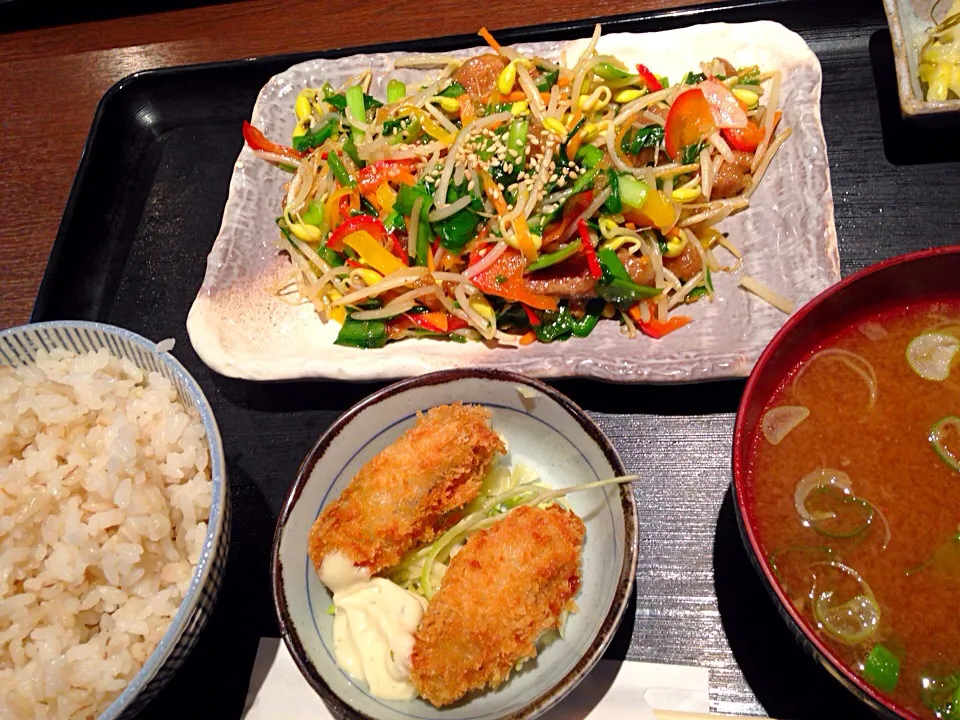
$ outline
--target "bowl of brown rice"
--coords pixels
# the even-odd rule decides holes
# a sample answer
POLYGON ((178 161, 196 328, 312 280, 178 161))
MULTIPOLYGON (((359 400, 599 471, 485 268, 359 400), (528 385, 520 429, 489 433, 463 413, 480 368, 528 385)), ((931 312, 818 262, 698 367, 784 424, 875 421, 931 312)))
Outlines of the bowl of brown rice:
POLYGON ((212 409, 197 383, 171 354, 172 340, 157 344, 127 330, 93 322, 58 321, 32 324, 0 331, 0 695, 4 718, 57 718, 113 720, 133 715, 155 696, 187 657, 212 610, 223 575, 229 541, 229 512, 224 453, 212 409))

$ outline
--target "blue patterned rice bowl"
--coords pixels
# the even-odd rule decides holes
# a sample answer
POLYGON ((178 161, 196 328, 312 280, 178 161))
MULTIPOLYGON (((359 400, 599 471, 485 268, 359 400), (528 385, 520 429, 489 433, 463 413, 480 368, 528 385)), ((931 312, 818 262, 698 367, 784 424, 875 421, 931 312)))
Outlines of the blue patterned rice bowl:
MULTIPOLYGON (((112 512, 120 513, 120 506, 130 507, 130 512, 124 515, 123 528, 138 518, 133 517, 135 512, 143 513, 143 521, 156 520, 155 510, 135 510, 132 501, 116 500, 117 508, 108 512, 100 507, 90 511, 84 504, 83 529, 90 536, 76 540, 76 557, 83 557, 82 562, 76 564, 81 568, 93 566, 105 579, 94 582, 94 591, 89 591, 90 569, 80 570, 77 578, 63 580, 65 587, 88 587, 88 593, 77 608, 70 604, 78 623, 99 612, 101 620, 91 620, 84 624, 97 623, 98 633, 113 637, 110 632, 142 639, 130 645, 129 656, 135 664, 131 667, 129 658, 126 672, 118 673, 114 680, 116 687, 105 695, 101 685, 97 691, 99 699, 96 706, 98 720, 113 720, 132 717, 154 697, 183 663, 196 641, 213 609, 217 593, 222 582, 229 542, 229 504, 224 453, 216 421, 211 408, 199 386, 183 366, 164 348, 130 331, 100 323, 73 321, 56 321, 32 324, 0 331, 0 366, 18 367, 21 379, 19 386, 12 379, 12 374, 0 374, 0 405, 13 402, 11 392, 21 392, 25 375, 32 372, 39 378, 44 368, 67 368, 66 364, 56 366, 56 360, 63 351, 90 358, 88 362, 78 362, 71 365, 82 377, 87 367, 99 367, 108 363, 118 372, 128 373, 121 378, 146 389, 142 393, 155 392, 150 388, 158 388, 156 397, 172 399, 171 387, 182 405, 199 417, 210 458, 197 461, 198 474, 189 479, 184 479, 178 487, 185 487, 192 482, 203 483, 205 500, 206 479, 197 479, 205 474, 209 474, 210 500, 206 531, 196 523, 205 521, 199 516, 188 523, 181 505, 171 501, 166 506, 168 515, 165 533, 157 531, 159 539, 140 534, 141 551, 145 557, 152 551, 167 564, 155 572, 156 583, 165 588, 177 587, 176 591, 165 589, 169 609, 165 612, 152 610, 154 598, 150 596, 136 598, 133 593, 128 593, 123 601, 101 599, 98 603, 90 597, 101 591, 101 587, 117 583, 118 571, 112 569, 108 545, 122 535, 119 523, 117 531, 104 535, 107 527, 111 527, 110 521, 100 522, 94 519, 112 512), (147 635, 128 628, 127 624, 137 621, 130 616, 123 616, 112 609, 134 600, 154 613, 148 617, 154 622, 147 635), (161 550, 147 548, 170 548, 187 544, 175 535, 179 529, 189 525, 194 531, 189 537, 189 563, 182 558, 177 562, 168 553, 164 561, 161 550), (89 559, 90 555, 82 555, 80 549, 84 542, 102 552, 99 565, 89 559), (123 368, 105 355, 104 352, 123 361, 123 368), (143 372, 142 380, 131 379, 130 373, 140 377, 134 366, 143 372), (89 357, 90 353, 101 353, 100 357, 89 357), (171 580, 167 573, 172 573, 177 579, 171 580), (158 623, 156 618, 169 618, 158 623), (170 622, 164 631, 163 622, 170 622), (101 539, 109 536, 109 540, 105 543, 101 539)), ((40 584, 37 578, 23 578, 11 584, 3 575, 3 548, 0 544, 0 597, 9 609, 12 596, 15 603, 22 602, 24 606, 35 601, 42 591, 33 587, 40 584)), ((89 490, 91 498, 103 497, 88 489, 100 478, 110 478, 114 467, 122 467, 109 457, 103 465, 104 453, 101 449, 101 455, 84 458, 83 481, 74 484, 73 498, 82 498, 89 490)), ((60 698, 43 700, 34 695, 19 695, 19 709, 4 689, 4 671, 7 685, 24 680, 10 677, 21 670, 0 670, 0 693, 8 696, 6 702, 12 706, 14 719, 25 715, 25 698, 47 703, 44 708, 52 719, 64 711, 60 698)), ((69 381, 73 375, 48 377, 66 386, 63 396, 74 398, 73 404, 84 410, 87 415, 96 410, 96 403, 86 403, 82 379, 74 386, 69 381)), ((44 574, 52 571, 58 560, 56 556, 70 553, 71 536, 62 534, 50 542, 46 557, 40 559, 44 574)), ((6 489, 8 482, 16 482, 15 475, 10 469, 13 464, 6 440, 0 438, 0 477, 6 489)), ((135 492, 142 493, 132 497, 143 498, 142 487, 160 497, 167 489, 156 492, 159 483, 166 482, 172 488, 178 481, 163 478, 154 481, 154 488, 139 483, 136 479, 127 483, 126 497, 135 492)), ((55 494, 58 527, 67 527, 66 513, 69 509, 69 496, 66 502, 60 502, 60 495, 55 494)), ((123 396, 119 390, 116 408, 125 403, 123 409, 113 409, 114 413, 135 412, 128 408, 140 395, 123 396)), ((24 667, 23 656, 24 638, 20 638, 18 647, 0 645, 0 651, 8 651, 13 656, 19 652, 20 660, 14 667, 24 667)), ((181 430, 184 444, 190 439, 195 444, 200 437, 200 430, 191 421, 189 430, 181 430)), ((141 447, 133 447, 126 467, 142 468, 141 447)), ((88 641, 83 641, 73 647, 69 647, 62 652, 63 664, 69 663, 88 641)), ((0 502, 0 523, 7 523, 17 531, 26 533, 25 526, 3 516, 3 506, 0 502)), ((96 414, 96 422, 88 423, 96 431, 100 425, 114 423, 109 418, 105 420, 103 412, 96 414)), ((0 607, 0 634, 13 625, 10 614, 5 618, 0 607)), ((72 451, 69 456, 56 455, 57 469, 71 464, 72 451)), ((17 469, 22 473, 19 486, 15 490, 23 491, 32 471, 17 469)), ((6 432, 12 437, 20 431, 9 421, 6 432)), ((154 467, 168 463, 170 455, 166 455, 162 461, 158 454, 154 467)), ((53 633, 57 626, 52 623, 42 630, 48 634, 53 633)), ((159 417, 169 426, 171 415, 161 413, 159 417)), ((17 461, 22 466, 28 462, 25 451, 17 461)), ((178 418, 183 425, 187 425, 186 414, 181 412, 178 418)), ((51 637, 46 648, 56 647, 57 639, 51 637)), ((0 543, 4 542, 5 526, 0 526, 0 543)), ((141 576, 149 582, 152 575, 144 569, 141 576)), ((55 477, 48 463, 45 478, 55 477)), ((137 565, 129 565, 124 572, 137 572, 137 565)), ((79 503, 83 500, 76 499, 78 506, 72 517, 80 517, 79 503)), ((37 414, 43 407, 38 404, 30 409, 37 414)), ((167 447, 181 441, 179 433, 167 447)), ((7 569, 14 574, 17 568, 15 562, 7 569)), ((109 662, 112 656, 108 648, 104 662, 109 662)), ((47 420, 37 420, 37 424, 46 427, 47 420)), ((25 685, 36 687, 36 682, 25 681, 25 685)), ((110 587, 109 591, 122 592, 116 587, 110 587)), ((124 534, 122 542, 132 543, 124 534)), ((37 631, 29 635, 32 642, 37 631)), ((85 443, 88 435, 81 435, 85 443)), ((60 658, 54 658, 53 667, 60 658)), ((77 411, 74 406, 68 411, 77 411)), ((184 454, 189 449, 184 445, 184 454)), ((135 555, 139 563, 140 555, 135 555)))

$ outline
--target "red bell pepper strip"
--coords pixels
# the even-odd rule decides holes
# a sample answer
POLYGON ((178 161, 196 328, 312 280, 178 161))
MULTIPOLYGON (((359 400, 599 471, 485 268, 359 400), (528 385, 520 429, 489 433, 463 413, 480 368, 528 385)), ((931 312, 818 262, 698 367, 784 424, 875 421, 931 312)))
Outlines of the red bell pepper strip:
POLYGON ((357 180, 362 193, 372 192, 384 182, 396 180, 404 175, 410 175, 406 167, 416 159, 411 158, 399 160, 383 160, 367 166, 360 170, 357 175, 357 180))
POLYGON ((644 64, 637 64, 637 72, 641 79, 641 80, 649 92, 655 92, 663 89, 662 85, 653 73, 644 64))
POLYGON ((542 310, 557 310, 557 302, 555 298, 530 291, 524 282, 523 275, 527 262, 524 256, 518 251, 509 247, 490 267, 472 278, 472 283, 483 292, 517 302, 521 302, 534 308, 542 310))
POLYGON ((542 236, 542 248, 551 245, 562 237, 572 221, 586 210, 593 200, 593 190, 587 190, 571 198, 565 206, 561 221, 545 230, 542 236))
POLYGON ((664 141, 666 151, 675 162, 679 159, 680 151, 685 147, 699 142, 716 130, 711 108, 700 88, 694 88, 679 94, 671 106, 665 122, 664 141))
POLYGON ((465 328, 469 326, 467 322, 459 317, 453 316, 441 311, 432 311, 421 313, 407 313, 390 321, 396 326, 395 330, 405 330, 415 326, 430 332, 442 334, 465 328))
MULTIPOLYGON (((735 150, 747 152, 755 152, 763 138, 763 129, 752 120, 749 120, 745 127, 737 129, 725 129, 721 131, 730 146, 735 150)), ((774 120, 774 128, 781 117, 781 111, 777 111, 774 120)))
POLYGON ((409 257, 406 249, 401 243, 395 233, 389 233, 388 238, 391 243, 391 252, 400 259, 405 265, 409 265, 410 258, 409 257))
POLYGON ((665 321, 661 322, 655 316, 651 316, 651 319, 645 322, 641 318, 639 307, 635 305, 628 310, 631 317, 636 323, 638 328, 645 334, 655 339, 660 339, 670 333, 683 327, 692 321, 692 317, 675 315, 671 316, 665 321))
POLYGON ((530 325, 535 327, 540 325, 541 323, 540 319, 534 311, 533 309, 522 303, 521 302, 521 306, 525 312, 527 316, 530 325))
POLYGON ((445 312, 435 311, 436 312, 412 313, 408 313, 407 316, 415 325, 430 332, 441 333, 447 332, 448 328, 447 314, 445 312))
POLYGON ((351 267, 356 268, 362 268, 365 266, 358 261, 352 258, 346 258, 346 264, 351 267))
POLYGON ((268 140, 262 132, 244 119, 242 127, 242 132, 245 142, 253 149, 280 155, 294 160, 298 160, 302 157, 298 152, 291 147, 285 146, 268 140))
POLYGON ((335 229, 326 242, 326 246, 335 251, 342 252, 343 248, 343 239, 354 232, 362 230, 367 232, 378 241, 382 243, 387 235, 386 229, 380 220, 371 216, 363 215, 359 215, 348 218, 335 229))
POLYGON ((596 280, 601 278, 602 274, 602 269, 599 263, 596 253, 589 236, 589 230, 585 220, 581 217, 578 222, 578 231, 590 274, 592 278, 596 280))
POLYGON ((755 123, 751 120, 744 128, 722 130, 722 134, 731 148, 738 151, 755 152, 763 137, 763 130, 755 123))

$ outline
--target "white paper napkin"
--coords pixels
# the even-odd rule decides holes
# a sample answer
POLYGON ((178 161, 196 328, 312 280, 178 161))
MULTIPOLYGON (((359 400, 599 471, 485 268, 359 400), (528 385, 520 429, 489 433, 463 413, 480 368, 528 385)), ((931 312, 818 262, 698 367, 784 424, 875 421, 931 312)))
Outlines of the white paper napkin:
MULTIPOLYGON (((630 661, 621 662, 601 661, 587 677, 556 707, 544 716, 548 720, 646 720, 655 718, 650 708, 705 713, 709 711, 709 681, 707 668, 655 664, 630 661)), ((309 717, 318 720, 333 718, 326 706, 301 675, 283 642, 276 638, 261 638, 252 674, 242 720, 274 720, 279 717, 309 717)))

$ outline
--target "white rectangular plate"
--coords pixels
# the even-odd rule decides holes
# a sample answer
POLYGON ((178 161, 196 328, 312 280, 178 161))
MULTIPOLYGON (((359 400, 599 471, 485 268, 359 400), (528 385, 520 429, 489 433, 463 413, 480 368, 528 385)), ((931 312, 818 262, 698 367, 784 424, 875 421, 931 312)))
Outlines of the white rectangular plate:
MULTIPOLYGON (((256 158, 245 146, 235 165, 221 228, 210 254, 204 282, 188 316, 187 328, 195 350, 210 367, 223 375, 254 380, 321 378, 360 380, 406 377, 441 369, 469 366, 493 366, 540 377, 586 376, 616 382, 681 382, 745 376, 787 316, 737 286, 737 277, 728 273, 715 274, 716 297, 713 303, 702 301, 684 309, 695 322, 661 340, 625 337, 616 322, 604 320, 588 338, 510 348, 419 339, 402 341, 371 351, 333 345, 339 325, 321 322, 310 305, 292 306, 271 295, 270 288, 288 269, 289 260, 276 250, 277 229, 275 223, 288 174, 256 158)), ((641 62, 674 79, 716 56, 725 57, 735 65, 783 70, 780 105, 793 134, 778 153, 750 202, 752 207, 726 220, 720 227, 745 254, 742 272, 756 278, 800 305, 840 278, 829 169, 820 115, 821 70, 817 58, 800 37, 775 22, 709 24, 662 32, 602 36, 598 49, 632 64, 641 62)), ((251 121, 271 139, 289 138, 294 126, 293 102, 300 89, 328 81, 336 88, 369 67, 375 73, 371 93, 380 97, 391 75, 413 84, 427 75, 422 71, 392 69, 399 52, 306 61, 276 76, 261 90, 251 121)), ((562 50, 575 61, 587 40, 570 43, 535 43, 516 46, 520 51, 559 61, 562 50)), ((475 48, 450 54, 469 57, 485 50, 475 48)))

